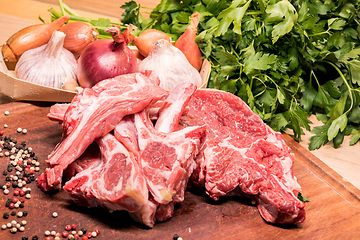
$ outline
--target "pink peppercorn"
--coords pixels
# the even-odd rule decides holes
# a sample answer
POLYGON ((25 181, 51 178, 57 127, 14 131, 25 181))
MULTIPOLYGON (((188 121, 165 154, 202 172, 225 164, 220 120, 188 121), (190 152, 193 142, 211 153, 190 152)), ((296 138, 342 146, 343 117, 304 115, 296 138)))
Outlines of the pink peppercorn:
POLYGON ((4 135, 4 131, 2 130, 0 130, 0 136, 4 135))
POLYGON ((76 225, 74 224, 72 224, 71 227, 72 230, 76 230, 76 225))
POLYGON ((16 206, 15 205, 14 203, 10 203, 9 206, 10 209, 12 209, 16 206))
POLYGON ((98 229, 97 229, 94 231, 98 234, 100 234, 100 230, 98 229))
POLYGON ((90 239, 86 236, 83 236, 82 239, 83 240, 87 240, 90 239))
POLYGON ((21 197, 20 196, 19 200, 22 204, 23 203, 25 202, 25 198, 21 197))
POLYGON ((86 233, 86 235, 89 239, 90 238, 92 237, 92 233, 90 231, 86 233))
POLYGON ((24 196, 25 195, 25 191, 21 190, 19 192, 20 196, 24 196))
POLYGON ((49 236, 45 238, 45 240, 49 240, 53 239, 49 236))
POLYGON ((66 228, 64 229, 68 231, 71 230, 71 225, 67 225, 64 227, 66 228))
POLYGON ((17 189, 13 191, 15 192, 13 193, 15 197, 16 196, 20 194, 20 193, 21 192, 17 189))
POLYGON ((62 234, 63 237, 66 238, 68 237, 69 233, 66 231, 65 230, 62 234))

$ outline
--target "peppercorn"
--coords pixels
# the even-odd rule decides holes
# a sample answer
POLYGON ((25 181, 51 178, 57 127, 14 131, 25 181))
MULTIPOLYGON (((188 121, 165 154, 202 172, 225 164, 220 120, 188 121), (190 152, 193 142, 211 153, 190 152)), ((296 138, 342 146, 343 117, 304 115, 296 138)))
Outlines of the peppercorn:
POLYGON ((81 228, 82 233, 85 234, 86 234, 87 230, 86 228, 81 228))
POLYGON ((178 234, 174 234, 173 236, 173 240, 177 240, 179 237, 179 235, 178 234))
POLYGON ((12 165, 8 165, 7 170, 9 172, 11 172, 13 170, 13 166, 12 165))
POLYGON ((63 237, 66 238, 68 237, 69 233, 66 231, 65 230, 62 234, 63 237))
POLYGON ((66 228, 64 229, 68 231, 71 230, 71 225, 67 225, 64 227, 66 228))
POLYGON ((11 214, 11 216, 15 216, 16 215, 16 211, 12 211, 11 214))
POLYGON ((23 211, 23 216, 27 216, 28 214, 28 212, 27 211, 23 211))
POLYGON ((22 236, 22 240, 28 240, 28 236, 22 236))
POLYGON ((19 206, 20 208, 24 208, 24 203, 20 203, 19 206))
POLYGON ((12 201, 12 199, 7 199, 5 206, 8 207, 9 207, 9 206, 12 201))
POLYGON ((36 235, 35 234, 32 238, 32 240, 38 240, 38 236, 36 235))
POLYGON ((13 188, 17 188, 18 187, 18 183, 16 182, 12 182, 12 186, 13 188))
POLYGON ((3 174, 5 177, 8 173, 8 171, 7 170, 3 170, 3 174))
POLYGON ((4 220, 5 219, 8 219, 9 217, 9 213, 7 212, 6 211, 3 215, 4 220))

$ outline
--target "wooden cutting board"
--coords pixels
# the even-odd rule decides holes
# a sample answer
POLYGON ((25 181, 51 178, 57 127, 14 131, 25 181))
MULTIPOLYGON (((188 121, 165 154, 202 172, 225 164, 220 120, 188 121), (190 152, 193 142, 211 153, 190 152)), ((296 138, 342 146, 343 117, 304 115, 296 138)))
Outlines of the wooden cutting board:
MULTIPOLYGON (((76 224, 78 229, 84 227, 89 231, 98 228, 101 232, 95 239, 172 239, 175 233, 184 239, 341 239, 359 239, 360 231, 360 191, 348 182, 343 181, 340 176, 287 135, 283 135, 296 156, 294 164, 294 173, 302 187, 302 194, 311 200, 306 205, 306 219, 303 223, 296 226, 292 225, 277 225, 266 223, 261 217, 257 209, 249 200, 238 197, 223 198, 216 202, 210 199, 202 190, 191 190, 187 191, 184 202, 176 206, 175 212, 172 218, 165 222, 155 224, 154 229, 148 229, 132 221, 126 212, 115 212, 111 213, 101 208, 91 209, 75 206, 63 190, 51 193, 42 192, 34 182, 26 186, 31 188, 31 199, 26 200, 24 208, 15 211, 28 211, 28 216, 20 218, 11 215, 9 219, 0 218, 1 225, 14 220, 19 221, 24 220, 28 221, 24 232, 10 233, 9 229, 0 230, 0 239, 21 239, 25 234, 30 240, 33 235, 37 235, 41 239, 45 239, 45 230, 63 232, 66 224, 76 224), (53 212, 59 213, 57 218, 52 217, 53 212)), ((47 119, 46 115, 49 110, 49 105, 19 102, 0 105, 0 130, 4 130, 6 135, 10 135, 17 138, 18 142, 26 141, 28 146, 32 147, 41 164, 37 177, 45 168, 45 160, 47 156, 61 139, 62 129, 60 125, 47 119), (26 134, 16 132, 18 127, 28 129, 26 134), (9 111, 9 115, 5 116, 4 111, 9 111), (3 128, 4 124, 8 124, 8 128, 3 128)), ((5 195, 0 189, 0 215, 10 210, 5 206, 6 198, 13 198, 13 188, 10 188, 10 195, 5 195)), ((0 157, 0 168, 1 174, 9 162, 9 157, 0 157)), ((5 176, 0 175, 0 183, 5 183, 5 176)))

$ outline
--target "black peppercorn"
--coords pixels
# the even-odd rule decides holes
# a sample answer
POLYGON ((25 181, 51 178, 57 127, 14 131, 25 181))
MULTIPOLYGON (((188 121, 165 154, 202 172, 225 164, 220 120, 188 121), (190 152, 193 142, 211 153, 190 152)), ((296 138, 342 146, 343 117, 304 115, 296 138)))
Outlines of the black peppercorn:
POLYGON ((17 188, 18 187, 18 183, 14 181, 13 183, 12 181, 12 186, 13 188, 17 188))
POLYGON ((35 152, 31 151, 32 152, 29 152, 30 157, 34 157, 35 156, 35 152))
POLYGON ((8 165, 7 170, 9 172, 11 172, 13 169, 12 165, 8 165))
POLYGON ((27 216, 28 214, 28 212, 27 211, 23 211, 23 216, 27 216))
POLYGON ((22 240, 28 240, 28 236, 22 236, 22 240))
POLYGON ((8 199, 6 202, 5 206, 8 207, 10 206, 10 203, 12 203, 12 199, 8 199))
POLYGON ((8 182, 12 180, 11 179, 8 175, 8 177, 5 178, 7 179, 4 179, 8 182))
POLYGON ((36 235, 35 234, 32 238, 32 240, 38 240, 38 236, 36 235))
POLYGON ((24 203, 20 203, 19 206, 20 208, 24 208, 24 203))
POLYGON ((34 155, 33 160, 37 161, 39 159, 37 158, 39 157, 35 156, 34 155))
POLYGON ((7 212, 6 211, 3 215, 4 220, 5 219, 8 219, 9 217, 9 213, 7 212))
POLYGON ((81 228, 81 230, 83 233, 84 235, 87 231, 87 229, 86 228, 81 228))
POLYGON ((3 174, 5 177, 8 173, 8 171, 7 170, 3 170, 3 174))
POLYGON ((11 216, 15 216, 16 215, 16 211, 12 211, 11 214, 11 216))

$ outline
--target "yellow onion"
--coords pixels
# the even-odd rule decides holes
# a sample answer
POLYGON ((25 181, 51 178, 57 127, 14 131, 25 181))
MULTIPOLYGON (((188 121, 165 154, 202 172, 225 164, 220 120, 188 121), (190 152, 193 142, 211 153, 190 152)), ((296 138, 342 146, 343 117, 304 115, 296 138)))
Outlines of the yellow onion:
POLYGON ((158 40, 163 39, 168 40, 166 41, 171 42, 171 38, 165 33, 155 29, 148 29, 142 32, 141 32, 139 36, 135 36, 132 34, 129 35, 130 39, 131 42, 135 45, 142 56, 147 57, 154 45, 154 44, 158 42, 158 40))
POLYGON ((16 62, 25 51, 39 47, 47 43, 51 37, 54 31, 59 29, 62 26, 69 20, 70 16, 64 16, 50 23, 44 24, 38 24, 29 26, 22 29, 11 36, 2 47, 2 51, 4 59, 4 61, 9 62, 16 62))
POLYGON ((66 34, 65 40, 64 43, 64 48, 65 48, 71 52, 76 55, 81 54, 81 53, 86 46, 97 39, 99 34, 97 30, 88 24, 84 22, 77 21, 75 22, 71 22, 61 27, 59 31, 60 31, 66 34))

